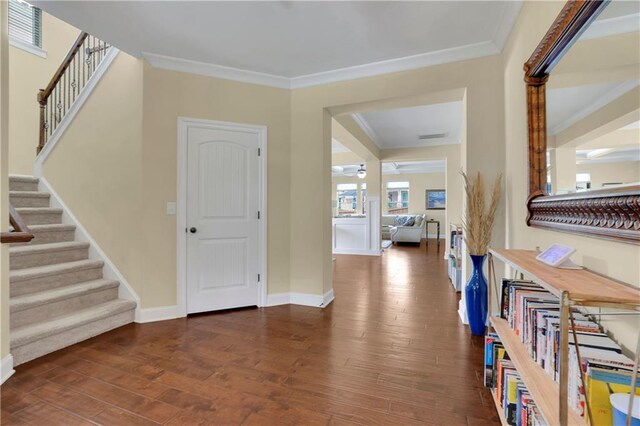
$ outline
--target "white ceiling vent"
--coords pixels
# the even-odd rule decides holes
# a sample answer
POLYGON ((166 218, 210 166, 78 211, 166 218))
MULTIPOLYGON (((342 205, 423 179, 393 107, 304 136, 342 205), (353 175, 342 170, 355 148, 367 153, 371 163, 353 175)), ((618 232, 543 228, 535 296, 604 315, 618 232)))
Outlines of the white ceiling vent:
POLYGON ((423 140, 434 139, 444 138, 448 136, 448 133, 436 133, 438 134, 433 134, 419 135, 418 138, 419 140, 423 140))

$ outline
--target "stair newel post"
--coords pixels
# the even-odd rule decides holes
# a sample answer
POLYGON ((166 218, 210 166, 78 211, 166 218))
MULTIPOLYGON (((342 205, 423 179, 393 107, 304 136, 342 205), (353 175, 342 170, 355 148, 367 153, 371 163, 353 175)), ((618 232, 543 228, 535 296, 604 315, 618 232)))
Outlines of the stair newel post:
POLYGON ((47 100, 44 94, 44 89, 40 89, 37 98, 40 107, 39 110, 39 142, 37 148, 37 155, 42 150, 46 141, 46 115, 45 111, 47 100))

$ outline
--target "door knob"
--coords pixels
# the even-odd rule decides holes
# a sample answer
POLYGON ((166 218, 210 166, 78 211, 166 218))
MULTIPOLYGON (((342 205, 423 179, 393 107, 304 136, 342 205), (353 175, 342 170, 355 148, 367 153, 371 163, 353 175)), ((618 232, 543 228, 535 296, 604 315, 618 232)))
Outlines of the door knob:
POLYGON ((191 233, 194 234, 198 231, 197 230, 195 227, 191 227, 190 230, 191 233))

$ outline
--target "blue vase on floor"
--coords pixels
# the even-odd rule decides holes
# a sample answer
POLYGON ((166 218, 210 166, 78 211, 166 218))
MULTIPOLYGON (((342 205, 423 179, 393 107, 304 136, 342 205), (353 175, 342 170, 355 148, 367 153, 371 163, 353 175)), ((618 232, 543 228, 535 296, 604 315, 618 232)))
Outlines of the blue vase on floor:
POLYGON ((483 265, 486 255, 470 255, 472 260, 473 268, 471 276, 465 287, 466 306, 468 321, 472 335, 482 336, 484 335, 487 317, 488 302, 487 298, 488 284, 483 272, 483 265))

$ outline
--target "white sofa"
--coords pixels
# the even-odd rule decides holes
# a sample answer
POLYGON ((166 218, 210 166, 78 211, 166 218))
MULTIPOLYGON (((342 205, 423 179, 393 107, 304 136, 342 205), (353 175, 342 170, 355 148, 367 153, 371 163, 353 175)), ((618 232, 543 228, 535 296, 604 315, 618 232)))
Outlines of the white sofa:
POLYGON ((393 243, 400 242, 420 243, 424 231, 425 223, 425 215, 416 214, 418 215, 382 215, 381 224, 382 239, 391 240, 393 243), (405 226, 399 225, 400 220, 399 217, 412 217, 415 223, 411 226, 405 226))

